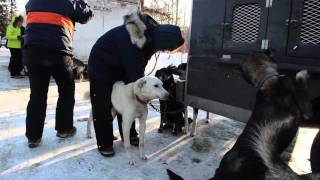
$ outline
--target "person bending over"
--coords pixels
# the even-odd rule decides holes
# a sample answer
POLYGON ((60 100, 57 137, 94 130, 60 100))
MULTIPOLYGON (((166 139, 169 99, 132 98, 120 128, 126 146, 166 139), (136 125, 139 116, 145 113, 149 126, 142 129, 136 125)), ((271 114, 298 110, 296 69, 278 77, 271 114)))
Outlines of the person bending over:
MULTIPOLYGON (((179 27, 171 25, 159 25, 153 18, 148 15, 137 12, 125 16, 123 25, 114 28, 107 32, 97 40, 91 51, 88 64, 90 83, 90 92, 93 114, 93 119, 97 142, 99 152, 104 156, 113 156, 115 152, 113 148, 113 120, 111 112, 112 107, 111 98, 112 86, 117 81, 123 81, 126 83, 131 83, 144 76, 144 71, 148 61, 155 52, 163 50, 174 50, 184 43, 179 27)), ((139 141, 133 122, 130 132, 130 140, 132 145, 138 145, 139 141)), ((119 131, 122 138, 122 117, 118 116, 119 131)))

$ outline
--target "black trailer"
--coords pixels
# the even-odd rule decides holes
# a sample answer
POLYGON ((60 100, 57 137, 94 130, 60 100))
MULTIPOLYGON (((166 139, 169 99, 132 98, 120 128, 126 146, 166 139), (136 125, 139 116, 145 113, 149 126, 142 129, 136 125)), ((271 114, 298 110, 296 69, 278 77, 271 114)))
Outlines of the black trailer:
POLYGON ((183 98, 186 105, 198 108, 220 115, 244 122, 248 121, 255 99, 255 89, 246 83, 243 79, 238 67, 243 58, 253 51, 271 49, 280 70, 286 73, 294 73, 305 68, 311 73, 310 88, 310 93, 312 98, 320 97, 320 0, 193 0, 193 8, 190 38, 190 47, 188 61, 188 66, 187 79, 183 98))

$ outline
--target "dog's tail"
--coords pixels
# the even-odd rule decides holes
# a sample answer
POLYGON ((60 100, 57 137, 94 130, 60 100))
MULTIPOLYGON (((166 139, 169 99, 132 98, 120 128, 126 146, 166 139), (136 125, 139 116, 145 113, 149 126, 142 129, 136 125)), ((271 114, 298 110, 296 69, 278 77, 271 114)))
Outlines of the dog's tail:
POLYGON ((90 92, 88 90, 86 93, 85 91, 83 98, 86 100, 90 99, 90 92))
POLYGON ((273 176, 277 177, 282 180, 299 180, 300 178, 289 166, 284 163, 278 158, 281 158, 276 156, 276 149, 275 142, 277 142, 277 136, 282 129, 288 126, 292 123, 292 118, 289 118, 283 121, 277 121, 266 123, 259 124, 252 129, 252 133, 253 132, 249 138, 250 146, 252 146, 252 149, 255 150, 258 155, 262 160, 265 165, 273 176))
POLYGON ((182 177, 176 174, 172 171, 168 169, 167 168, 167 173, 169 177, 170 180, 184 180, 182 177))

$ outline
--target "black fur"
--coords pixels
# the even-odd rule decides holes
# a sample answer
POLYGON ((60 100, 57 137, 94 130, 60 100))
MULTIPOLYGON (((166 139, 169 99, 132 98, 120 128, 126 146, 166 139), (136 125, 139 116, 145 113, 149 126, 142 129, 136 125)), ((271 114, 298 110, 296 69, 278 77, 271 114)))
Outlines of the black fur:
POLYGON ((313 142, 310 155, 310 159, 312 171, 314 173, 320 173, 320 131, 319 131, 313 142))
POLYGON ((169 92, 171 96, 169 100, 165 101, 160 100, 161 121, 160 124, 159 130, 160 134, 164 129, 170 129, 172 130, 174 135, 176 135, 183 130, 182 129, 184 123, 184 119, 183 112, 184 106, 182 103, 178 102, 175 100, 176 96, 176 84, 173 77, 173 73, 176 69, 176 67, 174 66, 168 66, 167 68, 163 68, 157 71, 156 72, 155 76, 159 78, 163 83, 163 87, 169 92))
POLYGON ((182 80, 186 80, 187 64, 188 63, 181 63, 175 70, 174 68, 173 74, 178 75, 181 81, 182 80))
POLYGON ((183 178, 171 171, 172 170, 167 169, 167 173, 168 175, 170 180, 183 180, 183 178))
MULTIPOLYGON (((270 150, 272 155, 272 161, 281 161, 280 155, 290 144, 296 135, 298 128, 298 124, 302 117, 310 116, 312 112, 306 89, 306 82, 302 80, 298 80, 285 76, 273 76, 266 80, 260 88, 256 96, 256 102, 251 116, 244 130, 237 140, 235 144, 230 151, 227 152, 221 161, 220 165, 215 174, 213 180, 264 180, 268 169, 261 155, 257 151, 258 147, 255 147, 252 138, 262 130, 274 123, 279 124, 279 129, 274 129, 274 140, 270 149, 265 149, 265 151, 270 150), (291 115, 292 119, 285 126, 281 123, 286 123, 291 115)), ((276 67, 267 55, 261 54, 252 54, 243 64, 243 74, 247 81, 256 86, 261 81, 260 77, 265 77, 267 72, 266 68, 272 69, 276 67)), ((268 137, 264 137, 268 140, 268 137)))
POLYGON ((87 65, 85 64, 80 60, 76 58, 73 58, 73 68, 72 68, 73 70, 74 78, 81 81, 85 79, 88 79, 88 74, 87 65))
MULTIPOLYGON (((314 140, 312 146, 310 156, 310 160, 311 164, 312 172, 319 173, 320 173, 320 129, 314 140)), ((317 97, 312 101, 314 116, 310 119, 312 124, 318 128, 319 128, 320 114, 320 97, 317 97)))
MULTIPOLYGON (((306 79, 302 78, 291 78, 287 76, 277 75, 276 66, 272 61, 271 57, 271 53, 255 53, 246 59, 242 65, 243 76, 249 83, 259 88, 256 97, 256 102, 251 116, 244 130, 237 140, 231 150, 227 152, 221 161, 219 168, 216 171, 213 180, 266 180, 266 171, 270 170, 271 174, 276 176, 282 180, 307 180, 320 179, 320 174, 307 174, 300 176, 293 172, 280 158, 280 154, 289 146, 296 134, 298 129, 298 125, 303 118, 314 117, 311 112, 314 111, 317 115, 320 106, 317 106, 317 102, 313 102, 313 111, 308 96, 306 79)), ((318 173, 320 170, 320 152, 320 131, 314 141, 311 153, 311 164, 313 173, 318 173)), ((168 171, 169 179, 182 178, 171 171, 168 171)))

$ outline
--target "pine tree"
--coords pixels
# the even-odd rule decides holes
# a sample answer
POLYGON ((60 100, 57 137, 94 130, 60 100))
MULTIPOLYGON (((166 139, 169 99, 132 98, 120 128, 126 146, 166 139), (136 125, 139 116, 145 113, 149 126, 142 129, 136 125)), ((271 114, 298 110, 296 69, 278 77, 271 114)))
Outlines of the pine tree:
POLYGON ((12 16, 16 14, 17 11, 16 0, 0 0, 0 36, 4 36, 5 34, 6 29, 10 22, 12 16))
POLYGON ((0 0, 0 36, 4 36, 6 28, 10 21, 10 12, 9 3, 8 5, 7 0, 0 0))
POLYGON ((11 16, 16 15, 17 11, 17 7, 16 0, 6 0, 9 1, 10 5, 10 14, 11 16))

